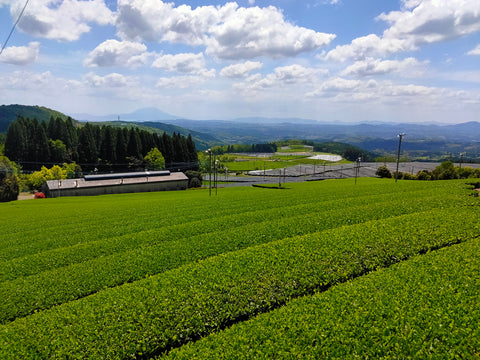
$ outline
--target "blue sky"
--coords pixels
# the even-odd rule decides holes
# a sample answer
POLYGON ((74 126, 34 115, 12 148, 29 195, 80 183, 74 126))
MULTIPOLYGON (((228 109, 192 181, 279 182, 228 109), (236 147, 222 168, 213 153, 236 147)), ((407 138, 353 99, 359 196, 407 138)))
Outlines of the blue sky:
MULTIPOLYGON (((23 15, 0 58, 0 102, 46 106, 69 114, 86 113, 98 115, 127 113, 143 107, 155 107, 180 117, 195 119, 230 119, 249 116, 306 118, 329 122, 356 122, 373 121, 429 123, 456 123, 480 120, 480 0, 241 0, 234 2, 212 1, 108 0, 30 0, 23 15)), ((26 0, 0 0, 0 40, 3 45, 26 0)))

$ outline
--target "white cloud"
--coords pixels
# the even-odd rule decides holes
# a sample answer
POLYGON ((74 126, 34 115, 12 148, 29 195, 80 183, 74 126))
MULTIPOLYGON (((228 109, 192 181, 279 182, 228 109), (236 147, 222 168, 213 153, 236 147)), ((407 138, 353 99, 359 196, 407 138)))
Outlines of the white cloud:
POLYGON ((92 51, 89 54, 84 61, 84 65, 90 67, 104 67, 121 66, 134 67, 142 66, 146 64, 151 55, 147 52, 147 48, 144 44, 126 41, 119 41, 111 39, 112 40, 107 40, 99 45, 92 51))
POLYGON ((224 68, 220 71, 220 75, 224 77, 233 78, 243 78, 248 76, 250 72, 259 69, 264 65, 260 62, 256 62, 248 61, 243 63, 231 65, 224 68))
POLYGON ((119 36, 125 39, 134 40, 156 41, 159 42, 165 41, 183 43, 191 45, 201 45, 205 43, 206 37, 209 27, 221 20, 225 13, 230 12, 234 9, 235 5, 231 4, 227 4, 222 7, 206 6, 201 6, 194 9, 187 5, 182 5, 177 7, 172 3, 167 3, 157 0, 118 0, 118 16, 116 24, 119 36))
POLYGON ((0 0, 0 8, 7 5, 11 5, 12 4, 14 0, 0 0))
POLYGON ((477 46, 477 47, 468 52, 468 55, 480 55, 480 45, 477 46))
POLYGON ((480 2, 477 0, 435 0, 413 1, 404 1, 406 11, 394 11, 387 14, 384 13, 378 16, 378 19, 386 21, 392 26, 384 32, 384 38, 407 39, 414 46, 457 38, 472 33, 480 31, 480 2))
POLYGON ((105 76, 100 76, 93 73, 89 73, 84 76, 84 80, 86 84, 93 87, 112 88, 125 87, 130 86, 136 82, 135 78, 131 78, 118 73, 112 73, 105 76))
POLYGON ((303 52, 313 51, 328 44, 334 39, 335 35, 316 32, 310 29, 295 26, 285 21, 283 14, 276 8, 271 6, 266 8, 237 8, 235 13, 225 19, 223 23, 219 23, 211 28, 211 36, 208 40, 207 53, 222 59, 254 58, 261 56, 265 56, 274 58, 295 56, 303 52))
POLYGON ((355 62, 355 63, 345 69, 341 74, 343 76, 355 76, 359 77, 381 75, 392 73, 397 73, 407 71, 411 77, 415 73, 417 76, 420 71, 421 67, 426 64, 420 62, 414 58, 410 57, 400 61, 394 60, 387 60, 383 61, 379 59, 368 58, 364 60, 355 62))
POLYGON ((356 89, 358 89, 362 82, 355 80, 349 80, 338 77, 330 79, 325 82, 319 87, 322 92, 350 92, 356 89))
POLYGON ((117 23, 118 34, 121 38, 129 40, 185 43, 189 45, 201 45, 206 46, 206 53, 221 59, 247 59, 261 56, 274 57, 283 57, 294 56, 303 52, 313 51, 330 43, 336 36, 332 34, 320 33, 288 23, 280 10, 272 6, 264 8, 255 7, 243 8, 234 2, 228 3, 223 6, 200 6, 194 9, 186 5, 176 6, 172 3, 167 3, 157 0, 118 0, 119 9, 117 23))
POLYGON ((38 96, 42 97, 43 94, 48 94, 49 97, 56 97, 76 90, 82 85, 78 81, 61 78, 54 76, 49 70, 41 73, 37 73, 26 71, 15 71, 10 73, 2 75, 0 73, 0 89, 6 89, 19 92, 26 98, 33 96, 38 96))
POLYGON ((167 78, 167 77, 160 78, 157 82, 156 87, 159 88, 174 88, 183 89, 202 84, 215 74, 207 73, 202 75, 192 75, 176 76, 167 78))
POLYGON ((297 64, 282 67, 278 67, 271 73, 263 77, 259 74, 256 74, 249 77, 244 82, 235 84, 234 89, 242 91, 251 92, 269 88, 274 88, 278 89, 287 86, 298 84, 314 83, 317 75, 325 75, 325 71, 320 69, 311 68, 307 68, 297 64))
MULTIPOLYGON (((62 41, 71 41, 78 40, 81 35, 90 31, 89 23, 95 23, 101 25, 113 24, 114 19, 114 15, 105 4, 103 0, 80 1, 78 0, 67 0, 60 2, 57 0, 31 0, 28 5, 17 27, 27 33, 34 36, 62 41)), ((12 17, 17 19, 25 3, 22 1, 16 1, 11 4, 10 10, 12 17)))
POLYGON ((400 39, 389 39, 381 38, 374 34, 371 34, 366 36, 357 38, 352 41, 351 44, 338 46, 326 54, 325 59, 330 60, 343 62, 351 59, 356 60, 362 60, 368 57, 384 57, 402 51, 412 50, 411 46, 406 40, 400 39))
POLYGON ((403 0, 403 11, 394 11, 380 14, 376 19, 388 22, 390 26, 384 33, 382 37, 372 34, 354 39, 350 44, 338 46, 326 55, 324 59, 336 61, 361 60, 370 57, 384 57, 399 52, 416 50, 423 44, 449 40, 480 31, 480 1, 476 0, 403 0))
POLYGON ((30 42, 28 46, 17 47, 15 46, 5 48, 3 52, 0 56, 0 62, 8 63, 16 65, 26 65, 35 62, 38 56, 39 52, 40 44, 37 42, 30 42))
POLYGON ((205 71, 205 61, 203 53, 194 54, 192 53, 182 53, 174 55, 169 54, 160 56, 153 62, 152 67, 162 69, 167 71, 185 73, 199 73, 205 71))

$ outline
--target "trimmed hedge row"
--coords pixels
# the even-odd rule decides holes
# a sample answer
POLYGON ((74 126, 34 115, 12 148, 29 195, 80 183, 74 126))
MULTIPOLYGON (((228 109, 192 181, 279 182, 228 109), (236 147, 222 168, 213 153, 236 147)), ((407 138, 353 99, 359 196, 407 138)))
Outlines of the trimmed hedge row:
MULTIPOLYGON (((182 226, 175 231, 170 227, 170 233, 161 232, 162 236, 155 245, 145 246, 146 242, 154 243, 159 234, 155 232, 141 233, 124 239, 132 250, 115 253, 109 256, 99 256, 103 253, 97 248, 91 249, 93 259, 64 267, 59 267, 33 275, 0 283, 0 324, 28 314, 89 295, 108 287, 113 287, 178 267, 184 264, 228 252, 285 238, 317 232, 342 226, 362 223, 369 220, 382 219, 417 212, 434 207, 440 208, 450 203, 450 198, 418 198, 409 199, 408 205, 400 206, 396 203, 389 201, 345 209, 326 211, 317 214, 314 206, 306 209, 305 214, 288 217, 283 208, 276 211, 275 220, 247 224, 248 220, 255 221, 262 218, 258 213, 244 215, 235 225, 231 226, 232 219, 228 217, 223 222, 221 217, 214 227, 200 223, 192 229, 182 226), (218 231, 209 232, 214 229, 218 231)), ((103 245, 101 250, 119 250, 123 244, 117 244, 114 240, 103 245)), ((33 272, 36 264, 28 261, 21 270, 33 272)), ((75 257, 79 259, 83 256, 88 257, 79 252, 75 257)), ((39 257, 44 261, 51 258, 39 257)))
MULTIPOLYGON (((212 216, 198 220, 186 220, 182 223, 180 219, 186 217, 183 211, 170 211, 168 216, 174 216, 179 223, 168 225, 159 224, 155 221, 145 230, 146 226, 141 227, 135 226, 134 231, 120 236, 98 237, 96 231, 106 228, 104 219, 99 219, 99 223, 87 225, 89 230, 86 234, 84 241, 79 242, 79 234, 75 233, 76 236, 63 236, 61 246, 58 239, 53 248, 51 242, 37 239, 22 247, 18 244, 13 249, 13 253, 9 253, 4 249, 4 256, 10 255, 12 260, 0 262, 0 282, 11 280, 23 276, 27 276, 51 269, 62 267, 96 258, 134 249, 140 246, 147 246, 169 240, 189 237, 197 235, 270 220, 277 221, 281 218, 314 213, 321 217, 322 212, 346 208, 345 203, 334 201, 321 201, 298 205, 292 205, 288 202, 282 201, 283 207, 273 201, 267 209, 263 203, 262 209, 253 209, 249 207, 249 211, 245 212, 245 205, 232 214, 222 214, 222 216, 212 216), (18 256, 20 252, 36 247, 36 252, 30 255, 18 256)), ((426 198, 422 208, 428 205, 428 196, 435 197, 442 202, 441 206, 452 204, 456 206, 461 206, 455 195, 447 194, 441 196, 412 192, 404 195, 406 204, 408 199, 426 198)), ((361 196, 353 198, 348 202, 348 208, 381 202, 394 202, 396 198, 382 195, 374 196, 361 196)), ((69 230, 64 228, 64 235, 70 235, 69 230)), ((202 214, 203 218, 213 214, 202 214)))
POLYGON ((290 301, 287 306, 213 335, 175 350, 160 359, 300 359, 350 359, 411 358, 472 359, 480 357, 480 308, 478 304, 480 289, 480 243, 478 239, 421 256, 335 287, 325 292, 290 301))
POLYGON ((80 359, 133 358, 155 355, 263 312, 269 311, 285 303, 292 298, 312 293, 376 269, 384 267, 424 252, 476 237, 479 233, 480 212, 465 208, 436 210, 354 225, 251 247, 197 262, 192 262, 176 269, 129 284, 102 291, 94 295, 19 319, 0 327, 0 358, 18 359, 47 358, 76 358, 80 359))

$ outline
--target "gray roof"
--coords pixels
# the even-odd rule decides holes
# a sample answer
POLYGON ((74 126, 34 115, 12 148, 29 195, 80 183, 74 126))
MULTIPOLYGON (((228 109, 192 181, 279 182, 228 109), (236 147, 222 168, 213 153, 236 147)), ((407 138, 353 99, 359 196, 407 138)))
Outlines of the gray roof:
POLYGON ((167 175, 163 174, 159 175, 147 173, 135 173, 143 176, 138 175, 135 177, 128 177, 122 178, 121 176, 117 178, 110 178, 86 181, 84 178, 57 180, 51 180, 47 181, 47 186, 49 190, 59 190, 79 188, 86 188, 110 186, 129 184, 136 184, 151 183, 166 182, 188 180, 187 176, 181 172, 178 172, 167 175))

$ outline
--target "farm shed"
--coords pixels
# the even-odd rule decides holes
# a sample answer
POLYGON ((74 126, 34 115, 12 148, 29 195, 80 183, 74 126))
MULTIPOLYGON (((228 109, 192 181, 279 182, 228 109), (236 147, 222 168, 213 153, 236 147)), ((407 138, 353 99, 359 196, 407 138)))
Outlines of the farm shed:
POLYGON ((44 187, 45 196, 53 198, 64 196, 86 196, 127 193, 163 191, 174 190, 186 190, 188 183, 188 179, 186 175, 180 172, 172 173, 169 171, 153 171, 149 172, 122 173, 99 175, 91 175, 75 179, 53 180, 48 181, 44 187))

